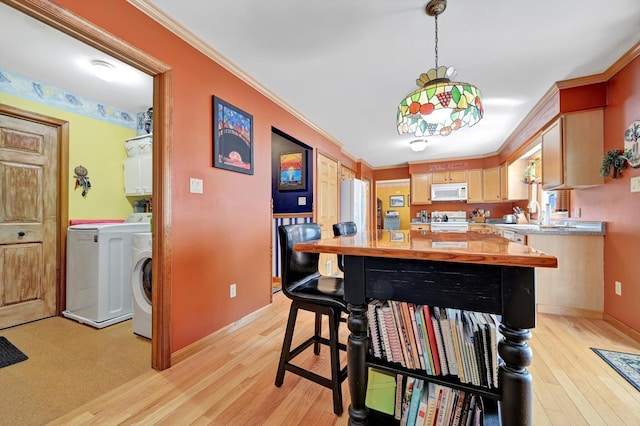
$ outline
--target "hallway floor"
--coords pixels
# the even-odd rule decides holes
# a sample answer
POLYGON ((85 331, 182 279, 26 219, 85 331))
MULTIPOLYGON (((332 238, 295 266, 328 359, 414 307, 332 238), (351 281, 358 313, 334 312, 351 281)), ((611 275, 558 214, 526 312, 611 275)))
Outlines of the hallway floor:
POLYGON ((62 317, 52 317, 38 321, 1 330, 0 335, 5 337, 15 346, 28 356, 28 360, 0 369, 0 387, 2 394, 0 401, 0 418, 3 424, 22 425, 43 425, 121 385, 151 369, 151 341, 133 334, 131 319, 103 329, 96 329, 62 317))

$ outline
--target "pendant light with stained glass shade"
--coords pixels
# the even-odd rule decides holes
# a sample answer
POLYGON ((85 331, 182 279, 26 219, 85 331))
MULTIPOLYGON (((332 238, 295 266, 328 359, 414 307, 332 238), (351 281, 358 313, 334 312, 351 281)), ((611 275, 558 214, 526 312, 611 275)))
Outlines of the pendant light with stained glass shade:
POLYGON ((397 115, 397 127, 399 134, 412 133, 417 137, 437 135, 446 136, 452 132, 466 126, 473 126, 483 117, 484 111, 482 104, 480 90, 469 83, 451 81, 457 74, 456 69, 452 67, 438 66, 438 16, 446 9, 446 0, 430 0, 426 7, 427 15, 435 17, 435 67, 424 73, 415 81, 419 89, 406 96, 399 104, 397 115))

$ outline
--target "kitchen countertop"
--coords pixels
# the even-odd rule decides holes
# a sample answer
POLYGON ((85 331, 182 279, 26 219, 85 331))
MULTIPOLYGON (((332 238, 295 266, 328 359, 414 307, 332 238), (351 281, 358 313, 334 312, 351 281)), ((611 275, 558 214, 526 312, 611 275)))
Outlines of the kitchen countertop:
MULTIPOLYGON (((507 224, 501 219, 487 219, 487 222, 483 223, 469 222, 470 226, 477 225, 482 225, 511 231, 526 235, 533 234, 558 235, 606 235, 606 223, 595 221, 574 221, 570 220, 556 221, 552 221, 550 225, 522 224, 507 224)), ((412 220, 410 225, 430 225, 430 221, 425 222, 412 220)))
POLYGON ((606 235, 606 222, 563 221, 559 222, 553 222, 549 225, 523 224, 487 224, 491 226, 523 234, 568 235, 606 235))

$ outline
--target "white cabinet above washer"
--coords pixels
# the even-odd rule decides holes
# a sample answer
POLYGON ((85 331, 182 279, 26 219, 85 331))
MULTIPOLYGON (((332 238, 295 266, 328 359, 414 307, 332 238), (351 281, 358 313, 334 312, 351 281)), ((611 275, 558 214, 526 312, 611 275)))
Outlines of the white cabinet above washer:
POLYGON ((124 160, 124 174, 125 192, 126 196, 133 196, 152 195, 152 155, 147 154, 134 157, 130 157, 124 160))

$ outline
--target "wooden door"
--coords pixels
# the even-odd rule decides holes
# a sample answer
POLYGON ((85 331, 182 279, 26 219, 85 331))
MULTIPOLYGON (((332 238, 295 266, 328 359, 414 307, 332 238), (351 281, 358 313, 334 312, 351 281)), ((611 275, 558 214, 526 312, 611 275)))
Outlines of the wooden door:
POLYGON ((0 113, 0 328, 7 327, 55 315, 56 305, 58 183, 58 128, 0 113))
MULTIPOLYGON (((338 163, 322 154, 318 154, 317 179, 317 220, 321 227, 323 239, 324 238, 333 236, 333 224, 339 222, 338 199, 338 183, 339 179, 338 172, 338 163)), ((319 264, 320 273, 326 275, 331 275, 338 272, 336 255, 321 254, 319 264)))

